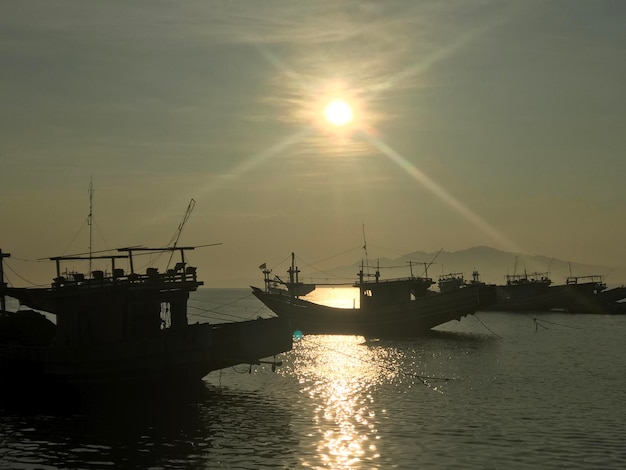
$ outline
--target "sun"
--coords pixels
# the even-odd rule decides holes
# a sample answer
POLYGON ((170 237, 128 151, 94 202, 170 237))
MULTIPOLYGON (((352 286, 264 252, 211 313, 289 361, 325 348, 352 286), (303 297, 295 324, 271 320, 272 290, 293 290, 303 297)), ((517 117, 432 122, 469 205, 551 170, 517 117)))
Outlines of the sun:
POLYGON ((332 101, 326 106, 325 111, 325 116, 328 122, 333 125, 339 127, 343 126, 350 123, 353 119, 353 114, 352 109, 349 104, 342 100, 338 99, 332 101))

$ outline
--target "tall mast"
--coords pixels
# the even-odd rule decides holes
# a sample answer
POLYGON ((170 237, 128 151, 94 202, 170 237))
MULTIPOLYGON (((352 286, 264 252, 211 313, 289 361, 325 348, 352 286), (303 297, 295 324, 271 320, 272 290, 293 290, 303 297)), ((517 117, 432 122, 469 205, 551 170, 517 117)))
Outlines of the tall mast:
POLYGON ((3 253, 0 248, 0 288, 3 292, 0 295, 0 312, 6 311, 6 305, 5 300, 4 289, 6 285, 4 281, 3 258, 11 257, 9 253, 3 253))
POLYGON ((363 247, 365 259, 364 266, 368 268, 368 273, 367 273, 369 276, 369 262, 368 258, 367 245, 365 233, 365 225, 366 224, 362 223, 363 247))
MULTIPOLYGON (((196 202, 192 197, 186 210, 186 212, 181 222, 178 227, 173 243, 172 248, 176 248, 184 226, 190 216, 192 211, 195 206, 196 202)), ((168 261, 167 268, 169 268, 175 250, 171 250, 170 257, 168 261)), ((184 255, 181 250, 182 257, 182 261, 184 264, 184 255)))
POLYGON ((88 193, 89 193, 89 210, 88 221, 87 221, 89 228, 89 270, 90 276, 92 271, 92 229, 93 215, 92 211, 93 207, 93 195, 94 191, 93 186, 93 180, 91 176, 88 193))

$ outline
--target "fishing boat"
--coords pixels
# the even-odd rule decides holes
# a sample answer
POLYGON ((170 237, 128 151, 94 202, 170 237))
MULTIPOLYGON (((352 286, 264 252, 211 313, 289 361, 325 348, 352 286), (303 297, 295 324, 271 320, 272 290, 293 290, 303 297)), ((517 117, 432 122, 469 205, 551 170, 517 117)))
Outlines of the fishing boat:
POLYGON ((615 287, 601 291, 597 295, 597 300, 603 307, 601 313, 618 314, 626 314, 626 286, 621 286, 615 287))
POLYGON ((361 335, 374 338, 389 337, 408 337, 422 334, 437 326, 452 320, 458 320, 490 305, 496 301, 495 287, 481 284, 468 284, 446 293, 438 293, 428 289, 434 282, 431 278, 411 275, 405 278, 381 279, 379 268, 371 277, 366 274, 362 264, 358 279, 352 286, 359 289, 360 306, 351 308, 340 308, 323 305, 303 299, 285 292, 270 291, 268 273, 265 273, 265 289, 251 286, 254 295, 280 318, 288 319, 292 330, 308 334, 334 334, 361 335))
POLYGON ((491 308, 496 310, 517 311, 564 311, 572 313, 612 313, 615 301, 608 295, 601 295, 606 288, 606 284, 601 275, 569 276, 564 284, 553 285, 548 273, 524 273, 519 275, 507 276, 507 285, 498 287, 499 301, 491 308))
POLYGON ((529 273, 525 271, 521 274, 506 275, 506 285, 504 286, 509 298, 521 298, 541 294, 547 291, 552 282, 549 272, 537 272, 529 273))
POLYGON ((450 292, 469 285, 473 285, 484 284, 480 279, 480 275, 478 271, 474 270, 472 274, 472 280, 466 280, 463 273, 451 273, 440 275, 437 284, 440 293, 445 293, 450 292))
POLYGON ((188 323, 187 304, 190 294, 204 283, 197 278, 196 268, 186 263, 185 254, 196 246, 158 248, 136 247, 119 249, 107 255, 65 256, 50 258, 56 265, 56 276, 49 287, 29 288, 9 287, 1 275, 0 293, 2 308, 0 312, 0 375, 3 389, 15 386, 49 383, 81 388, 95 388, 105 385, 134 385, 158 382, 167 386, 181 387, 183 383, 198 381, 213 371, 240 364, 259 364, 265 358, 275 358, 268 363, 278 365, 275 356, 292 348, 292 333, 284 319, 274 318, 218 324, 188 323), (154 255, 180 253, 180 260, 172 267, 161 272, 152 266, 140 273, 134 267, 136 256, 149 253, 154 255), (97 260, 110 266, 105 270, 95 270, 88 273, 63 270, 63 263, 89 262, 89 266, 97 260), (11 297, 32 310, 7 311, 4 295, 11 297), (129 267, 127 272, 121 266, 124 261, 129 267))
POLYGON ((443 293, 453 291, 465 285, 466 283, 463 273, 449 273, 440 275, 437 284, 439 291, 443 293))

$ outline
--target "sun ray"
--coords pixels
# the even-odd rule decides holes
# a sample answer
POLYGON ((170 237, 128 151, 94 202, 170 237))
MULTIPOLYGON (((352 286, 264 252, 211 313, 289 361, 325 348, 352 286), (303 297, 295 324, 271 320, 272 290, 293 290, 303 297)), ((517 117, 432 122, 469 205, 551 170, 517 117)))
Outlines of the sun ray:
POLYGON ((523 13, 526 7, 519 2, 516 5, 512 5, 498 17, 493 19, 482 26, 456 38, 456 39, 444 47, 443 46, 436 49, 430 54, 424 57, 418 62, 401 70, 383 82, 379 83, 375 90, 379 93, 384 92, 392 88, 400 82, 410 77, 426 72, 435 64, 457 53, 465 47, 499 26, 506 24, 515 16, 523 13))
POLYGON ((311 132, 311 128, 304 128, 282 140, 271 147, 261 152, 246 159, 232 170, 230 172, 220 175, 220 177, 205 186, 202 190, 203 193, 213 192, 225 186, 230 180, 250 171, 254 168, 273 157, 283 152, 290 147, 296 144, 306 137, 311 132))
POLYGON ((381 152, 405 171, 413 178, 420 183, 468 220, 505 248, 512 251, 521 251, 520 247, 502 234, 452 195, 445 189, 408 161, 401 155, 380 139, 364 132, 362 134, 370 143, 381 151, 381 152))
POLYGON ((279 58, 272 52, 266 47, 261 45, 257 45, 256 48, 259 52, 261 56, 265 58, 268 62, 277 69, 285 73, 291 80, 296 80, 300 83, 304 82, 302 76, 288 66, 284 61, 279 58))
MULTIPOLYGON (((233 177, 248 171, 289 147, 302 141, 318 130, 328 130, 328 126, 335 127, 344 138, 351 134, 340 129, 346 124, 351 123, 350 128, 364 137, 363 141, 368 143, 404 170, 413 178, 502 246, 519 251, 519 247, 419 169, 413 165, 377 136, 371 110, 364 114, 362 99, 364 90, 355 89, 347 84, 319 81, 309 76, 297 72, 265 46, 257 46, 259 53, 277 70, 283 73, 297 90, 296 94, 287 98, 285 102, 291 105, 296 104, 301 108, 296 116, 290 116, 291 122, 299 122, 309 127, 288 137, 265 151, 258 154, 243 162, 229 174, 222 176, 221 183, 213 183, 206 190, 214 190, 220 187, 233 177), (350 109, 355 105, 360 109, 350 109)), ((409 78, 424 73, 435 64, 455 54, 472 42, 506 20, 501 17, 466 35, 459 36, 445 47, 440 47, 418 62, 379 82, 374 86, 368 88, 368 99, 372 101, 372 95, 384 93, 409 78)), ((334 133, 322 134, 322 138, 337 137, 334 133)), ((336 145, 336 138, 331 140, 336 145)))

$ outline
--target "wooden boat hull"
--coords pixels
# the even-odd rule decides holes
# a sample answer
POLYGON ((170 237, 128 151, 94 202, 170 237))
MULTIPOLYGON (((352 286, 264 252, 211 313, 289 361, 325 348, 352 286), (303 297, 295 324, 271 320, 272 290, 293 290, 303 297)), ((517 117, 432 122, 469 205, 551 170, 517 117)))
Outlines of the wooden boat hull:
POLYGON ((299 330, 304 334, 333 334, 362 335, 368 337, 404 337, 421 335, 434 327, 452 320, 458 320, 496 302, 495 286, 482 286, 470 286, 445 294, 436 293, 408 302, 365 309, 361 308, 348 309, 325 306, 289 296, 266 292, 253 286, 253 294, 280 318, 287 319, 293 331, 299 330))
POLYGON ((571 284, 552 286, 538 293, 523 295, 509 296, 500 289, 499 294, 499 301, 489 309, 492 310, 517 311, 544 311, 557 310, 575 313, 586 313, 595 314, 614 313, 619 305, 615 303, 624 292, 617 292, 619 288, 615 289, 616 292, 609 291, 597 293, 596 283, 587 283, 571 284))
POLYGON ((277 318, 218 324, 189 324, 187 313, 188 295, 204 284, 197 279, 196 268, 187 264, 184 253, 196 247, 179 247, 160 248, 134 247, 117 249, 117 254, 94 256, 72 255, 50 258, 56 262, 56 275, 50 287, 22 288, 8 287, 4 281, 0 264, 0 395, 9 389, 38 388, 42 383, 92 388, 106 385, 139 386, 156 382, 179 388, 183 382, 198 381, 212 371, 240 364, 256 364, 262 359, 290 350, 294 339, 285 319, 277 318), (153 266, 146 268, 145 275, 134 270, 133 253, 169 253, 180 252, 180 260, 170 268, 171 255, 164 273, 153 266), (3 296, 10 296, 34 310, 7 312, 3 296), (84 273, 60 269, 62 262, 89 263, 89 277, 84 273), (110 269, 93 271, 92 260, 108 261, 110 269), (54 323, 35 310, 40 310, 57 317, 54 323), (120 259, 129 264, 129 273, 119 267, 120 259))
POLYGON ((292 346, 292 339, 287 322, 278 318, 211 325, 203 324, 189 325, 178 330, 167 329, 154 336, 119 343, 88 347, 27 346, 8 343, 0 344, 0 373, 6 386, 47 382, 84 387, 118 384, 127 385, 155 382, 171 382, 199 380, 212 371, 240 364, 257 364, 259 360, 290 350, 292 346))

